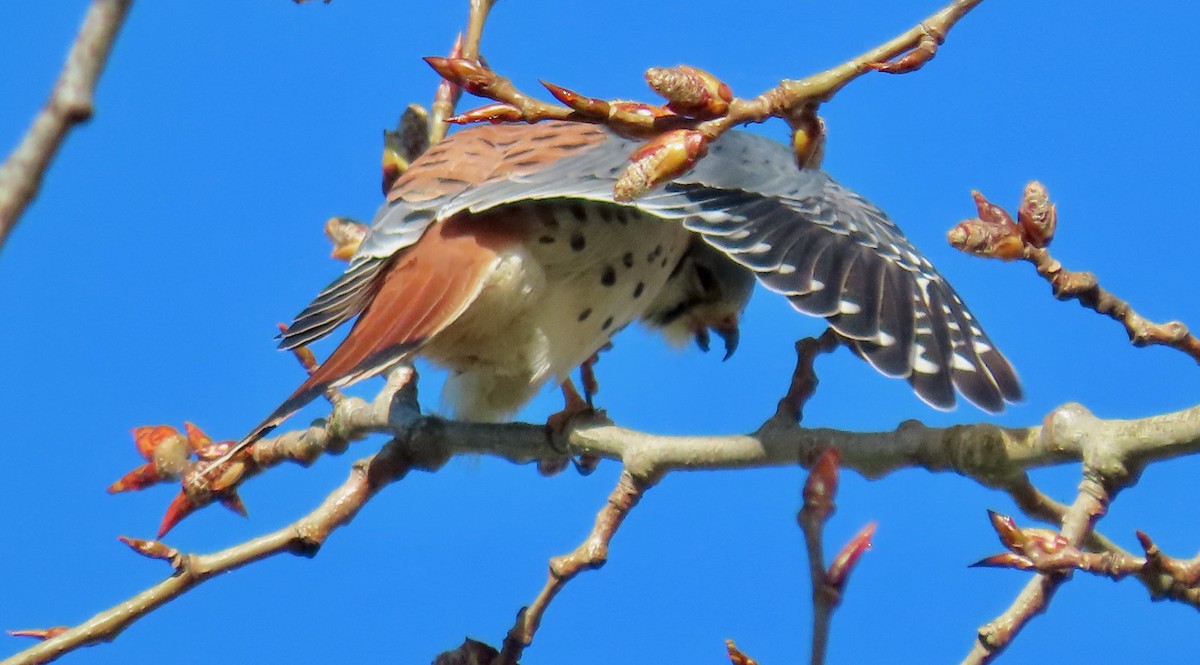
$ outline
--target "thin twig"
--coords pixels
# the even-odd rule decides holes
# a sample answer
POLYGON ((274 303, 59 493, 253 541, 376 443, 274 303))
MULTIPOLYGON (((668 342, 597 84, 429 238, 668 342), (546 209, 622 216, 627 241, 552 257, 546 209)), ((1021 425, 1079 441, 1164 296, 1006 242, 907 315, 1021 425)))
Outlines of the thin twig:
POLYGON ((784 423, 793 423, 802 422, 804 405, 814 395, 819 383, 814 367, 817 356, 834 350, 840 345, 840 338, 831 327, 818 337, 805 338, 796 342, 797 362, 786 394, 779 401, 776 412, 771 419, 784 423))
POLYGON ((1132 344, 1139 347, 1158 345, 1166 346, 1181 351, 1200 364, 1200 339, 1191 334, 1187 326, 1180 321, 1169 321, 1165 323, 1155 323, 1142 317, 1126 302, 1100 286, 1095 275, 1089 272, 1073 272, 1066 269, 1045 248, 1027 247, 1022 258, 1035 266, 1039 275, 1043 276, 1051 284, 1054 296, 1060 300, 1077 300, 1081 306, 1095 311, 1121 323, 1124 327, 1132 344))
POLYGON ((94 0, 88 11, 58 79, 45 106, 35 119, 21 142, 0 168, 0 250, 26 208, 38 193, 45 174, 68 132, 75 126, 90 119, 93 113, 93 96, 95 88, 118 32, 134 0, 94 0))
POLYGON ((1180 321, 1154 323, 1137 314, 1129 304, 1100 286, 1095 275, 1089 272, 1074 272, 1066 269, 1049 254, 1048 247, 1054 236, 1057 225, 1057 213, 1044 186, 1035 181, 1027 185, 1015 220, 1005 209, 991 202, 978 192, 973 193, 980 217, 961 222, 948 233, 949 244, 964 252, 985 258, 994 258, 1008 261, 1021 259, 1034 265, 1038 273, 1050 283, 1054 296, 1060 300, 1076 300, 1084 307, 1105 315, 1123 325, 1132 344, 1139 347, 1161 345, 1177 349, 1200 364, 1200 339, 1190 334, 1188 327, 1180 321))
POLYGON ((657 478, 637 478, 624 469, 608 500, 598 513, 592 531, 571 553, 550 559, 548 580, 532 603, 521 611, 514 626, 505 637, 499 658, 491 665, 516 665, 526 647, 531 643, 548 606, 561 590, 579 573, 599 568, 607 562, 608 549, 612 539, 629 513, 640 501, 645 492, 656 483, 657 478))

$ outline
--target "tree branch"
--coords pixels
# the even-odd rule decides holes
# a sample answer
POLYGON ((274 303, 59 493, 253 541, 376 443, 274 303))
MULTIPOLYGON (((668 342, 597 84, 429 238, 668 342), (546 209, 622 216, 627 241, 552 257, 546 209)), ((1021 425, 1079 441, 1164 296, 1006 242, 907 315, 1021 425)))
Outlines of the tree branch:
MULTIPOLYGON (((707 152, 707 145, 725 132, 741 124, 762 122, 772 117, 784 118, 794 130, 793 145, 799 163, 806 167, 818 165, 823 147, 821 124, 815 115, 820 105, 830 100, 839 90, 869 71, 904 73, 914 71, 931 59, 951 28, 983 0, 955 0, 913 28, 883 44, 826 71, 802 79, 785 81, 753 98, 735 98, 729 86, 711 74, 686 65, 667 69, 652 68, 646 72, 647 82, 669 102, 664 106, 617 100, 601 100, 549 83, 542 82, 562 105, 543 102, 527 94, 464 48, 462 57, 430 57, 425 60, 447 81, 473 94, 497 102, 446 119, 451 123, 492 122, 536 122, 553 119, 600 124, 624 135, 651 139, 631 156, 632 163, 616 183, 615 196, 620 202, 635 199, 650 189, 690 170, 707 152), (898 62, 887 62, 906 53, 898 62)), ((488 2, 472 1, 472 25, 478 23, 476 7, 488 2)))
MULTIPOLYGON (((1023 428, 1003 428, 988 424, 930 428, 912 420, 889 432, 859 433, 828 429, 810 429, 772 419, 754 434, 726 436, 660 436, 621 428, 611 424, 575 422, 566 437, 573 450, 623 462, 623 477, 641 479, 635 487, 673 471, 755 468, 811 463, 824 449, 837 449, 843 466, 875 479, 906 467, 955 472, 988 486, 1000 487, 1028 468, 1079 461, 1094 452, 1089 441, 1103 441, 1113 459, 1136 460, 1139 465, 1200 450, 1200 406, 1173 413, 1134 420, 1099 420, 1077 404, 1066 404, 1045 417, 1045 425, 1023 428)), ((69 650, 111 639, 132 622, 212 576, 285 551, 312 556, 332 531, 348 522, 377 491, 414 468, 433 470, 455 455, 492 455, 518 464, 561 455, 542 425, 463 423, 419 414, 414 383, 401 383, 407 369, 389 376, 389 385, 370 406, 358 398, 344 398, 326 422, 260 442, 252 448, 257 472, 285 460, 310 463, 324 450, 374 432, 390 434, 394 439, 376 456, 357 465, 350 479, 315 511, 286 529, 189 563, 187 575, 177 574, 90 620, 5 661, 3 665, 49 662, 69 650)), ((621 521, 597 519, 597 529, 586 543, 606 542, 621 521)), ((624 500, 606 506, 603 513, 634 503, 624 500)), ((1088 530, 1079 524, 1075 541, 1083 538, 1088 530)))
POLYGON ((114 41, 133 0, 94 0, 88 11, 58 79, 45 106, 35 119, 21 142, 0 168, 0 251, 26 208, 38 193, 46 171, 70 129, 91 118, 93 111, 93 93, 114 41))
POLYGON ((1160 324, 1152 322, 1137 314, 1130 304, 1100 286, 1097 277, 1089 272, 1074 272, 1066 269, 1049 254, 1048 247, 1056 230, 1057 222, 1056 207, 1050 202, 1048 193, 1043 185, 1035 181, 1028 184, 1018 209, 1017 221, 1000 206, 988 201, 980 192, 973 192, 980 217, 961 222, 948 233, 949 244, 964 252, 982 257, 1009 261, 1021 259, 1034 265, 1038 273, 1050 283, 1054 296, 1060 300, 1076 300, 1084 307, 1109 317, 1124 326, 1132 344, 1136 346, 1164 345, 1181 351, 1200 364, 1200 342, 1180 320, 1160 324))

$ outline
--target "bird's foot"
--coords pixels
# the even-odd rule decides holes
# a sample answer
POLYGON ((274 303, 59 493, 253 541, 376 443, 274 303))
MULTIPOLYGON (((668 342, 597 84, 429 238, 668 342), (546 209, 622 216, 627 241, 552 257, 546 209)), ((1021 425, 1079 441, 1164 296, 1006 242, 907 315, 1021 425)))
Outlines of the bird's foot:
MULTIPOLYGON (((561 385, 565 404, 563 409, 548 417, 546 425, 548 435, 553 443, 561 441, 572 422, 581 417, 589 418, 604 417, 604 412, 593 407, 591 397, 596 388, 594 375, 590 372, 590 365, 595 361, 595 356, 583 364, 584 372, 583 383, 588 396, 586 399, 579 393, 570 378, 561 385)), ((599 462, 600 457, 589 454, 583 454, 576 457, 569 452, 565 443, 560 447, 564 454, 560 457, 538 460, 538 472, 546 476, 554 475, 564 470, 570 462, 581 474, 587 475, 594 471, 599 462)))

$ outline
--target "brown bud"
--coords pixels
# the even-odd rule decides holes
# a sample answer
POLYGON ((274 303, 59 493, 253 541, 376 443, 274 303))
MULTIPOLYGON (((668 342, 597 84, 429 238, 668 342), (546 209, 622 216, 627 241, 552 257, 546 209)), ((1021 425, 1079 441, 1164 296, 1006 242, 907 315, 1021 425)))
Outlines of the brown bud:
POLYGON ((707 138, 697 130, 679 129, 664 133, 646 143, 633 153, 630 165, 619 178, 614 187, 614 199, 620 202, 632 201, 656 186, 672 179, 690 170, 707 152, 707 138))
POLYGON ((1046 188, 1040 182, 1032 181, 1027 185, 1020 205, 1018 209, 1018 222, 1026 240, 1032 245, 1039 248, 1048 246, 1053 238, 1056 228, 1056 206, 1050 202, 1046 188))
POLYGON ((479 61, 462 58, 449 58, 430 56, 423 59, 439 74, 448 81, 462 87, 466 91, 476 95, 485 96, 485 92, 497 79, 496 74, 479 61))
POLYGON ((113 494, 144 489, 153 485, 164 479, 159 475, 157 467, 152 461, 134 469, 127 473, 120 479, 109 486, 106 491, 113 494))
POLYGON ((586 117, 600 119, 609 117, 610 109, 608 102, 595 98, 585 96, 571 90, 543 80, 540 83, 559 101, 573 110, 586 117))
POLYGON ((168 560, 178 554, 178 551, 158 541, 152 540, 146 540, 122 536, 118 536, 118 540, 128 546, 136 552, 149 558, 168 560))
POLYGON ((6 631, 11 635, 18 637, 29 637, 41 640, 48 640, 67 632, 70 628, 66 626, 59 626, 46 629, 35 629, 13 630, 6 631))
POLYGON ((467 124, 479 122, 487 122, 495 124, 520 121, 523 117, 521 111, 517 108, 508 104, 500 103, 493 103, 446 118, 446 121, 453 124, 467 124))
POLYGON ((672 68, 652 68, 646 71, 645 77, 651 88, 668 100, 668 108, 674 112, 696 118, 708 119, 726 114, 733 97, 730 87, 708 72, 686 65, 680 65, 672 68))
POLYGON ((1025 540, 1024 535, 1014 520, 1010 517, 991 510, 987 510, 989 519, 1001 542, 1008 550, 1016 550, 1023 546, 1025 540))
POLYGON ((861 529, 841 550, 835 557, 826 572, 826 583, 840 591, 844 590, 848 582, 849 577, 859 560, 872 545, 871 541, 877 526, 875 522, 870 522, 861 529))
POLYGON ((368 230, 368 226, 347 217, 332 217, 326 221, 323 231, 334 246, 330 257, 341 260, 349 260, 357 251, 368 230))
POLYGON ((1022 530, 1024 541, 1021 546, 1020 552, 1030 555, 1042 554, 1051 555, 1058 554, 1071 547, 1070 542, 1058 532, 1047 529, 1035 528, 1027 528, 1022 530))
POLYGON ((735 644, 733 640, 726 640, 727 653, 732 665, 758 665, 757 661, 740 651, 735 644))
POLYGON ((219 502, 226 508, 243 517, 248 517, 248 511, 245 506, 243 501, 237 492, 234 490, 226 493, 220 497, 219 502))
POLYGON ((961 222, 948 232, 947 239, 950 244, 961 251, 983 257, 1005 260, 1013 260, 1022 257, 1024 243, 1016 226, 1003 226, 986 222, 979 219, 972 219, 961 222))
POLYGON ((193 451, 198 451, 212 444, 213 440, 206 433, 193 423, 185 421, 185 429, 189 445, 193 451))
POLYGON ((982 222, 1002 226, 1015 226, 1015 222, 1004 208, 994 204, 987 199, 978 190, 973 190, 971 193, 977 207, 978 217, 982 222))
POLYGON ((980 567, 1011 568, 1021 570, 1030 570, 1036 567, 1032 561, 1025 557, 1009 552, 1003 552, 983 559, 970 565, 970 567, 980 567))
POLYGON ((175 428, 168 425, 157 425, 155 426, 143 426, 134 428, 132 432, 138 452, 147 460, 152 460, 156 449, 163 445, 175 446, 181 443, 186 443, 186 439, 175 428))
POLYGON ((157 533, 157 538, 161 539, 176 525, 185 517, 195 511, 199 507, 181 491, 171 502, 160 523, 159 529, 157 533))
MULTIPOLYGON (((305 370, 310 374, 314 372, 318 366, 315 356, 311 350, 306 346, 302 346, 292 349, 292 352, 305 370)), ((286 333, 289 328, 288 324, 280 323, 277 326, 281 333, 286 333)))
POLYGON ((840 452, 835 448, 826 448, 818 457, 811 467, 802 492, 804 510, 814 513, 817 518, 824 521, 833 513, 839 480, 840 452))
POLYGON ((891 61, 868 63, 868 67, 880 72, 892 74, 905 74, 919 69, 932 59, 936 54, 938 42, 934 36, 927 34, 921 37, 916 47, 906 53, 898 59, 891 61))

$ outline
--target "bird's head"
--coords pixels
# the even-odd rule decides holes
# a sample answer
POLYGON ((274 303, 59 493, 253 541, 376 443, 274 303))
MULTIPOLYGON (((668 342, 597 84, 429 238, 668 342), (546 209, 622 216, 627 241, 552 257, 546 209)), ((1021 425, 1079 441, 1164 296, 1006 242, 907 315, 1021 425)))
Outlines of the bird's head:
POLYGON ((724 340, 726 360, 732 355, 738 346, 740 317, 753 291, 755 278, 752 272, 736 263, 723 253, 696 236, 641 319, 646 326, 662 333, 672 345, 681 346, 692 339, 706 353, 710 346, 710 332, 724 340))

